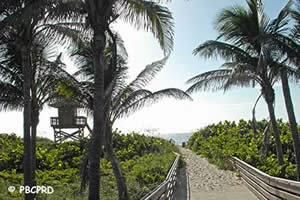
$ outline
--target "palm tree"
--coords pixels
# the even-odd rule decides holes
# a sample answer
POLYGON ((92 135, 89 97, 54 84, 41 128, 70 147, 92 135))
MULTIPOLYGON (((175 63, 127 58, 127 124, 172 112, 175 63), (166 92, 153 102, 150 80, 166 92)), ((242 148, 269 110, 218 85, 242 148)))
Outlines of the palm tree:
POLYGON ((92 142, 90 146, 89 155, 90 164, 89 173, 89 200, 98 200, 100 195, 99 190, 100 179, 99 174, 100 159, 99 157, 101 150, 101 138, 104 134, 105 121, 104 110, 105 112, 104 83, 104 78, 105 66, 103 50, 105 49, 106 39, 105 33, 108 29, 110 24, 120 18, 132 24, 137 28, 142 28, 153 33, 153 34, 159 41, 161 46, 165 52, 169 52, 172 48, 173 40, 173 26, 171 14, 167 8, 161 6, 155 1, 151 1, 143 0, 139 1, 131 0, 113 0, 107 1, 89 0, 85 0, 85 7, 88 14, 88 22, 94 31, 93 40, 94 57, 93 61, 94 67, 94 107, 93 111, 94 124, 92 138, 92 142))
MULTIPOLYGON (((299 45, 295 39, 297 36, 297 22, 293 30, 289 29, 288 25, 290 21, 288 16, 291 12, 295 20, 299 22, 299 10, 291 10, 292 2, 293 1, 289 1, 286 6, 282 9, 276 18, 270 23, 271 31, 268 33, 264 33, 267 39, 265 43, 267 48, 265 51, 270 51, 274 52, 272 59, 278 61, 273 64, 273 67, 279 68, 278 73, 280 77, 286 108, 288 115, 289 122, 293 140, 293 144, 295 153, 295 158, 297 169, 297 179, 300 180, 300 141, 298 132, 297 128, 297 124, 290 92, 289 83, 289 78, 299 79, 299 68, 297 69, 298 64, 299 66, 299 45), (288 31, 292 32, 289 34, 286 32, 288 31)), ((257 4, 262 4, 259 0, 257 4)), ((261 13, 262 11, 260 8, 259 10, 261 13)), ((300 5, 298 2, 298 6, 300 5)))
MULTIPOLYGON (((32 159, 31 146, 30 127, 31 117, 31 104, 30 89, 30 85, 31 69, 29 56, 27 52, 30 52, 30 39, 31 41, 30 35, 31 25, 32 25, 30 21, 24 19, 18 25, 18 29, 21 30, 17 35, 19 40, 15 43, 19 44, 20 54, 22 64, 23 68, 22 73, 25 78, 22 85, 23 91, 23 103, 24 107, 23 114, 24 122, 23 126, 24 142, 24 162, 23 166, 24 174, 24 185, 28 186, 32 186, 33 182, 32 181, 32 167, 31 163, 32 159)), ((10 6, 6 11, 4 6, 1 9, 2 13, 1 24, 1 31, 10 30, 4 24, 7 18, 9 19, 9 14, 14 11, 15 16, 20 16, 20 13, 15 12, 21 10, 23 2, 19 1, 17 3, 12 5, 17 6, 12 9, 10 6)), ((32 199, 32 196, 30 194, 26 194, 24 199, 32 199)), ((27 6, 29 2, 27 0, 26 5, 27 6)))
MULTIPOLYGON (((117 184, 122 186, 126 186, 122 174, 118 161, 113 150, 113 146, 112 139, 113 133, 112 129, 114 122, 118 119, 129 115, 148 105, 150 105, 156 102, 165 97, 169 97, 181 100, 182 99, 191 99, 187 94, 180 90, 175 88, 169 88, 161 90, 154 92, 149 91, 144 88, 147 84, 155 75, 158 70, 163 66, 166 61, 166 58, 159 61, 153 63, 149 65, 138 75, 136 79, 126 86, 115 85, 116 89, 112 92, 114 92, 113 98, 111 100, 111 108, 108 113, 109 117, 107 121, 106 129, 106 146, 108 153, 110 159, 113 164, 114 171, 117 176, 117 181, 123 181, 124 183, 117 184)), ((129 198, 124 196, 124 197, 119 199, 125 200, 129 198)), ((127 193, 124 187, 122 187, 125 195, 127 193)))
MULTIPOLYGON (((29 186, 33 185, 32 174, 32 144, 30 131, 30 127, 32 123, 31 117, 32 111, 32 105, 31 91, 32 85, 31 81, 32 75, 32 65, 31 65, 33 41, 35 37, 41 33, 46 33, 49 40, 53 39, 60 40, 65 38, 65 36, 61 37, 61 33, 67 34, 71 31, 65 32, 65 28, 62 26, 59 27, 52 24, 42 24, 52 20, 51 16, 59 10, 61 14, 59 16, 63 19, 69 19, 76 15, 71 15, 68 9, 60 9, 66 6, 59 1, 47 1, 23 0, 15 1, 9 0, 0 4, 0 12, 1 17, 0 28, 2 32, 2 35, 7 35, 13 32, 15 36, 13 40, 20 52, 21 62, 23 69, 22 68, 23 78, 23 99, 24 131, 24 185, 29 186)), ((25 199, 32 199, 33 197, 29 194, 25 194, 25 199)), ((72 5, 73 9, 74 5, 72 5)))
MULTIPOLYGON (((108 63, 109 67, 105 72, 105 89, 107 106, 105 108, 106 121, 105 130, 105 146, 108 157, 112 164, 113 170, 116 177, 119 195, 119 199, 122 200, 129 199, 126 183, 121 170, 118 159, 116 157, 113 148, 112 138, 113 134, 112 128, 115 122, 118 118, 126 116, 138 110, 146 105, 154 103, 164 97, 171 97, 178 99, 190 98, 187 94, 180 90, 172 88, 161 90, 153 93, 143 88, 154 78, 154 77, 164 65, 167 59, 167 58, 154 62, 149 65, 139 74, 135 80, 128 84, 126 82, 126 76, 127 66, 126 68, 127 53, 125 47, 123 46, 123 42, 117 34, 111 34, 113 36, 111 45, 105 50, 106 54, 106 60, 108 63), (116 58, 115 56, 116 46, 120 47, 116 58)), ((92 91, 94 86, 93 79, 94 74, 93 71, 92 55, 89 43, 81 42, 81 48, 75 50, 74 54, 76 62, 80 69, 75 74, 76 77, 84 78, 81 83, 85 90, 89 90, 92 91)), ((93 95, 84 95, 85 102, 87 102, 87 108, 92 112, 93 95)), ((85 94, 92 94, 92 92, 87 93, 85 94)))
MULTIPOLYGON (((58 83, 65 80, 68 75, 61 67, 64 65, 59 61, 59 55, 56 61, 51 62, 46 59, 44 55, 49 55, 46 47, 41 45, 42 42, 33 42, 32 54, 33 56, 31 63, 34 69, 31 87, 32 95, 32 122, 31 127, 32 155, 32 178, 35 183, 35 175, 36 161, 35 156, 36 142, 37 128, 39 121, 39 114, 45 104, 57 97, 56 88, 58 83)), ((3 57, 1 61, 0 74, 0 110, 23 110, 23 98, 24 100, 22 89, 23 85, 23 76, 21 76, 22 68, 20 57, 20 53, 15 45, 9 44, 0 49, 3 57)))
POLYGON ((287 26, 289 22, 288 15, 291 13, 296 22, 294 27, 288 30, 292 33, 288 34, 284 32, 276 32, 276 34, 271 34, 270 39, 273 44, 278 51, 279 58, 276 59, 282 61, 275 66, 280 69, 280 76, 282 88, 283 93, 290 126, 292 136, 293 140, 293 145, 295 154, 295 158, 297 170, 297 180, 300 180, 300 142, 296 119, 290 91, 289 82, 289 78, 293 77, 294 78, 299 79, 299 54, 300 48, 299 43, 296 39, 299 35, 300 14, 299 13, 300 9, 300 5, 298 2, 298 10, 291 10, 292 1, 289 1, 287 5, 281 11, 276 19, 275 19, 273 24, 274 30, 283 29, 288 29, 287 26))
POLYGON ((275 94, 273 86, 278 79, 276 69, 271 67, 274 63, 266 58, 271 58, 271 53, 266 52, 265 48, 261 44, 265 37, 265 33, 270 31, 269 21, 264 14, 260 14, 260 21, 258 15, 258 7, 256 0, 247 0, 249 9, 247 10, 240 6, 235 6, 231 8, 223 10, 217 18, 216 27, 219 33, 218 39, 223 39, 231 43, 228 43, 217 40, 213 41, 207 41, 194 50, 194 55, 199 55, 206 58, 219 57, 223 58, 226 62, 222 65, 222 69, 210 71, 196 76, 187 81, 193 85, 187 90, 189 93, 201 90, 222 90, 226 91, 234 86, 241 87, 253 87, 259 85, 264 98, 267 104, 276 144, 278 162, 281 166, 283 163, 283 152, 274 110, 275 94))

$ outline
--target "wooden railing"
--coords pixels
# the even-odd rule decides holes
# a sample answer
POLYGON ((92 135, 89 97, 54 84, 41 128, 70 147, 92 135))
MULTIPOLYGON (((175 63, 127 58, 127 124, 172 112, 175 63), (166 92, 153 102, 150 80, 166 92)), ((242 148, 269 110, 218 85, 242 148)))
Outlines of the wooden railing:
POLYGON ((180 155, 176 153, 176 158, 171 167, 165 180, 156 188, 150 193, 149 193, 140 200, 172 200, 174 195, 174 189, 176 184, 177 178, 177 172, 179 160, 180 155))
POLYGON ((232 160, 235 166, 241 174, 242 179, 246 184, 251 191, 261 200, 280 200, 284 199, 289 200, 300 200, 300 182, 274 177, 267 174, 242 161, 235 157, 233 157, 232 160))
POLYGON ((73 128, 82 127, 86 126, 87 122, 87 118, 83 116, 77 116, 75 117, 74 117, 72 122, 67 124, 64 124, 61 122, 59 117, 51 117, 50 120, 50 125, 55 128, 73 128))

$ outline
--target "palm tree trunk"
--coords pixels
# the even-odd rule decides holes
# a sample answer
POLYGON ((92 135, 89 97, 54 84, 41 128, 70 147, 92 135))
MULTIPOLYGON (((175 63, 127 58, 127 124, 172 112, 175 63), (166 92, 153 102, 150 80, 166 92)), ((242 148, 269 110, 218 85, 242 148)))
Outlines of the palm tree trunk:
POLYGON ((102 145, 102 141, 104 130, 105 123, 104 110, 104 68, 103 51, 105 47, 106 38, 104 33, 106 29, 102 26, 98 26, 94 28, 94 37, 93 46, 95 51, 94 60, 94 81, 95 85, 94 96, 94 105, 93 114, 94 122, 92 138, 91 144, 89 150, 89 158, 90 162, 89 173, 89 195, 88 200, 100 200, 100 177, 99 173, 100 167, 100 158, 102 145))
POLYGON ((284 97, 286 108, 288 116, 290 127, 293 140, 293 144, 294 148, 296 165, 297 169, 297 180, 300 181, 300 141, 298 132, 297 127, 296 117, 295 117, 293 105, 291 96, 290 91, 288 80, 287 73, 285 69, 282 69, 281 74, 281 78, 282 86, 284 97))
POLYGON ((270 125, 271 125, 269 121, 268 123, 264 130, 263 135, 262 142, 261 151, 261 155, 264 160, 267 156, 269 144, 269 137, 270 125))
MULTIPOLYGON (((23 164, 24 182, 24 186, 32 186, 32 161, 31 140, 30 132, 31 120, 31 97, 30 93, 31 85, 31 69, 29 52, 29 48, 25 45, 24 44, 21 48, 21 55, 24 79, 23 84, 24 106, 23 115, 24 125, 23 123, 24 145, 24 159, 23 164)), ((33 199, 31 194, 25 194, 25 200, 29 200, 33 199)))
POLYGON ((283 156, 282 145, 280 140, 280 136, 278 127, 276 119, 275 114, 273 103, 274 103, 275 95, 274 90, 272 88, 264 90, 264 95, 266 103, 267 103, 270 120, 275 139, 277 155, 277 157, 279 165, 283 165, 284 164, 283 160, 283 156))
POLYGON ((112 127, 108 125, 107 127, 106 136, 106 148, 108 157, 112 165, 113 170, 116 180, 118 189, 119 199, 120 200, 127 200, 129 199, 128 192, 125 179, 122 172, 119 162, 113 150, 112 141, 112 127))
POLYGON ((37 107, 33 107, 32 116, 32 130, 31 128, 32 136, 31 140, 32 152, 32 177, 33 183, 36 183, 35 177, 36 165, 36 144, 37 128, 39 121, 39 111, 37 107))

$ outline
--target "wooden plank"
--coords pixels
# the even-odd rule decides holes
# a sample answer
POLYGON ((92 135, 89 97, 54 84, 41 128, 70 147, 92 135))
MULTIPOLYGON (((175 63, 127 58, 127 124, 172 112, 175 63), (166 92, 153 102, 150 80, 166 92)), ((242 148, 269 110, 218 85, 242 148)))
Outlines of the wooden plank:
POLYGON ((271 186, 265 183, 256 177, 252 174, 248 172, 244 169, 239 166, 238 167, 241 171, 243 178, 245 175, 248 179, 247 180, 251 179, 249 180, 253 181, 251 183, 252 185, 255 184, 254 186, 255 188, 259 187, 265 191, 266 192, 270 193, 270 195, 263 193, 266 197, 271 198, 277 199, 274 197, 272 197, 273 195, 277 197, 278 199, 282 199, 276 196, 279 196, 275 194, 279 193, 278 192, 278 189, 274 188, 271 186))
MULTIPOLYGON (((254 177, 258 178, 265 183, 264 184, 263 188, 264 187, 273 194, 285 199, 292 200, 300 200, 300 182, 284 179, 271 176, 268 175, 264 173, 250 165, 236 158, 233 159, 236 161, 236 166, 243 169, 249 173, 251 173, 254 177)), ((262 185, 262 182, 258 182, 258 184, 262 185)))
POLYGON ((269 200, 282 200, 282 199, 276 196, 275 196, 267 191, 267 190, 259 185, 254 181, 248 177, 248 176, 243 173, 241 173, 243 179, 254 188, 255 188, 255 190, 264 196, 269 200))
POLYGON ((293 193, 300 197, 300 182, 284 179, 275 177, 271 177, 270 180, 270 185, 293 193))
POLYGON ((257 177, 259 178, 267 184, 270 184, 270 177, 272 177, 267 174, 257 169, 243 161, 242 161, 235 157, 232 158, 235 160, 236 164, 237 164, 248 171, 253 174, 257 177))
POLYGON ((242 180, 249 189, 251 192, 252 190, 252 194, 253 192, 255 196, 260 200, 269 200, 258 191, 250 184, 242 177, 241 180, 242 178, 242 180))

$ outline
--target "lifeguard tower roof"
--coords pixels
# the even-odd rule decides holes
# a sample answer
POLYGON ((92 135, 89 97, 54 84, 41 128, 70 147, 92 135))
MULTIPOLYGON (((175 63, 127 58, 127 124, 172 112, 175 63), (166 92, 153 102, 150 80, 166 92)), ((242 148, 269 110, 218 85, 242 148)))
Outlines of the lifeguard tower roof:
POLYGON ((60 98, 55 101, 52 103, 48 105, 51 107, 58 108, 67 107, 65 106, 70 106, 79 108, 83 108, 84 106, 82 102, 81 104, 78 100, 72 99, 60 98))

